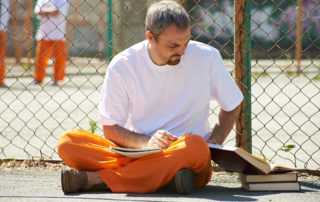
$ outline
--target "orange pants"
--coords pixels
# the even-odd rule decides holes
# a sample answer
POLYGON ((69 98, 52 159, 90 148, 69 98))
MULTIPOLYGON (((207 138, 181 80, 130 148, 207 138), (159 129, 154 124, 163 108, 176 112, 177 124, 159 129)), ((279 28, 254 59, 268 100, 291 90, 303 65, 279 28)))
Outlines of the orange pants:
POLYGON ((43 40, 41 40, 38 42, 36 54, 35 69, 35 74, 34 79, 40 82, 41 83, 46 75, 45 70, 48 64, 48 61, 51 55, 53 56, 54 64, 54 80, 57 81, 63 80, 63 79, 65 75, 66 57, 65 48, 65 42, 61 40, 53 41, 43 40))
POLYGON ((169 183, 173 178, 176 172, 184 168, 190 168, 195 174, 195 184, 196 188, 204 186, 210 181, 212 172, 210 153, 208 146, 204 139, 197 135, 192 135, 186 136, 173 143, 166 149, 159 153, 154 154, 137 159, 122 156, 109 150, 109 146, 113 146, 117 147, 117 145, 110 141, 86 131, 77 129, 67 131, 61 135, 58 141, 58 153, 62 160, 69 166, 78 170, 93 171, 98 171, 102 179, 113 192, 142 193, 149 193, 154 192, 159 188, 169 183))
POLYGON ((7 39, 6 32, 4 31, 0 31, 0 85, 4 84, 5 78, 6 69, 5 64, 6 51, 7 39))

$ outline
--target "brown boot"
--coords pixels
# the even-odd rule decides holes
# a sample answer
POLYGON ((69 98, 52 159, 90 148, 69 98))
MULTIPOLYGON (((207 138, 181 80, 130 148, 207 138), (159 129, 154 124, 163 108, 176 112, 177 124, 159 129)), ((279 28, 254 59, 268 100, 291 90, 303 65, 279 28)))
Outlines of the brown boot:
POLYGON ((61 181, 62 189, 64 193, 74 193, 83 191, 83 189, 87 184, 88 180, 87 175, 85 171, 78 171, 72 168, 68 167, 63 167, 61 171, 61 181))
POLYGON ((188 168, 184 168, 177 172, 172 180, 166 187, 167 187, 171 190, 174 190, 181 194, 191 194, 194 190, 194 179, 195 175, 193 171, 192 170, 188 168))
POLYGON ((98 184, 88 187, 88 179, 87 172, 85 171, 78 171, 72 168, 68 167, 64 167, 61 172, 61 181, 62 189, 64 193, 74 193, 86 191, 102 191, 107 189, 107 186, 103 183, 98 184))

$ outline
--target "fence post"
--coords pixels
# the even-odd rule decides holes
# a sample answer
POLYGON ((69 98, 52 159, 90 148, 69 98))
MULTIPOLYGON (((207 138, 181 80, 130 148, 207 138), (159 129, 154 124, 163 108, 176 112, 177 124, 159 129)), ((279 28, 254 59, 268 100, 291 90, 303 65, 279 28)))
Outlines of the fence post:
POLYGON ((26 52, 27 62, 29 66, 31 64, 31 60, 33 48, 33 39, 32 35, 33 19, 33 12, 34 6, 33 1, 30 1, 27 6, 27 16, 25 20, 27 33, 28 34, 27 41, 27 54, 26 52))
POLYGON ((13 17, 13 35, 14 45, 13 43, 14 49, 14 54, 16 61, 16 63, 20 63, 22 51, 22 47, 20 43, 19 25, 19 22, 17 22, 21 19, 18 19, 18 0, 14 0, 12 3, 12 8, 11 6, 12 12, 11 10, 13 17))
POLYGON ((107 54, 108 61, 110 62, 112 58, 113 46, 113 35, 112 37, 113 31, 113 27, 112 20, 113 22, 112 15, 112 0, 108 0, 108 33, 107 31, 108 35, 108 39, 107 54))
POLYGON ((251 49, 250 28, 250 17, 251 15, 250 11, 251 9, 250 0, 234 0, 235 10, 235 34, 234 39, 235 69, 235 73, 236 81, 244 96, 244 99, 241 105, 241 110, 240 115, 236 123, 236 146, 243 148, 249 152, 252 153, 251 118, 251 60, 250 53, 251 49))
POLYGON ((80 3, 80 0, 76 0, 74 8, 74 12, 73 12, 71 20, 68 20, 66 17, 67 23, 67 30, 68 30, 66 34, 66 48, 65 54, 69 59, 69 54, 71 47, 72 49, 73 43, 72 45, 72 40, 74 36, 75 28, 77 25, 79 20, 78 19, 80 3))
MULTIPOLYGON (((36 15, 33 14, 33 37, 32 35, 33 39, 33 47, 32 56, 35 56, 36 52, 37 43, 36 36, 39 26, 39 20, 36 15)), ((36 5, 38 0, 34 0, 34 8, 36 5)))
POLYGON ((297 73, 300 73, 301 71, 301 64, 302 46, 302 18, 303 4, 303 0, 297 0, 297 7, 298 13, 297 11, 296 26, 296 43, 295 56, 297 64, 297 73))

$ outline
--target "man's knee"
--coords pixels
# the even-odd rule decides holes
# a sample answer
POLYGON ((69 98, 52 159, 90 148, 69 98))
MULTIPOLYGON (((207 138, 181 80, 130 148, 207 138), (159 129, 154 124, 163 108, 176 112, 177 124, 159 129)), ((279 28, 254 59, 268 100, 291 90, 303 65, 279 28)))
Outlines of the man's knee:
POLYGON ((196 158, 201 158, 208 159, 208 158, 210 155, 210 151, 206 142, 201 136, 197 135, 188 135, 185 140, 186 145, 186 149, 189 150, 188 155, 192 155, 188 157, 191 158, 192 158, 192 156, 196 158))
POLYGON ((76 140, 78 135, 80 131, 77 129, 71 129, 66 131, 61 134, 58 140, 58 143, 57 148, 59 156, 64 156, 65 153, 69 153, 70 148, 76 140))

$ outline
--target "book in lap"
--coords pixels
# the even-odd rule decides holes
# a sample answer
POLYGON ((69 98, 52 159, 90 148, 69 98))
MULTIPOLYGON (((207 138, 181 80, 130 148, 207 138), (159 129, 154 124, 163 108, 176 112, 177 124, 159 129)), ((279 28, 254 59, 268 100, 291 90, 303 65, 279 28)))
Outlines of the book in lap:
POLYGON ((133 158, 139 158, 156 153, 160 152, 163 149, 159 148, 143 149, 131 149, 127 148, 113 147, 109 147, 110 150, 114 152, 122 155, 125 156, 133 158))
MULTIPOLYGON (((133 158, 139 158, 156 153, 160 152, 163 150, 160 148, 156 148, 138 149, 133 149, 117 147, 109 147, 110 150, 114 152, 122 155, 125 156, 133 158)), ((183 135, 189 135, 190 133, 188 132, 183 135)))
POLYGON ((266 174, 283 172, 298 171, 301 169, 289 168, 289 167, 277 164, 271 164, 265 160, 255 156, 249 153, 243 149, 238 147, 226 146, 208 143, 211 153, 211 159, 226 171, 231 172, 236 172, 248 174, 266 174))

